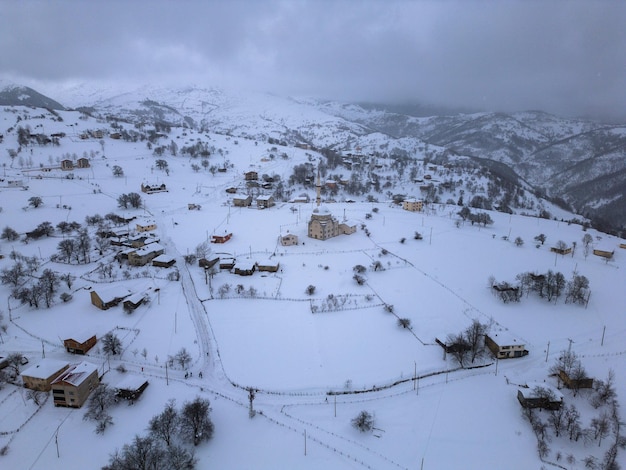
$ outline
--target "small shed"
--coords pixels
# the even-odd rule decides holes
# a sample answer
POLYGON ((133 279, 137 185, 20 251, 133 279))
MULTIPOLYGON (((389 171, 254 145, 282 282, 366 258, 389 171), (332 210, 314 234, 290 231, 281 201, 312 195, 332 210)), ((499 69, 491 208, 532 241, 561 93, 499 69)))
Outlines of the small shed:
POLYGON ((168 268, 172 266, 176 263, 176 259, 170 255, 162 254, 152 260, 152 265, 157 267, 161 267, 168 268))
POLYGON ((130 313, 140 306, 144 301, 146 297, 144 293, 136 293, 127 298, 123 303, 123 308, 125 311, 130 313))
POLYGON ((236 260, 234 257, 220 257, 219 260, 219 268, 221 269, 225 269, 229 270, 233 268, 235 266, 236 260))
POLYGON ((149 384, 148 380, 142 377, 129 375, 117 384, 115 388, 117 397, 124 399, 133 401, 139 398, 149 384))
POLYGON ((242 261, 238 261, 234 266, 234 273, 238 275, 245 276, 252 275, 255 271, 256 267, 255 262, 248 260, 244 260, 242 261))
POLYGON ((69 353, 85 355, 96 343, 97 339, 95 334, 85 333, 77 334, 72 337, 63 340, 64 346, 69 353))
POLYGON ((586 377, 575 378, 571 378, 567 372, 560 369, 558 377, 563 383, 566 388, 577 390, 584 388, 589 389, 593 388, 594 379, 586 377))
POLYGON ((270 259, 259 262, 256 263, 256 266, 259 272, 276 272, 278 271, 280 267, 280 263, 278 261, 268 260, 270 259))
POLYGON ((200 267, 206 269, 210 269, 218 263, 219 263, 220 259, 219 257, 216 257, 211 259, 201 258, 198 261, 199 268, 200 267))
POLYGON ((537 408, 551 410, 559 410, 563 404, 563 395, 559 390, 545 383, 530 383, 525 386, 518 389, 517 398, 523 408, 537 408))
POLYGON ((224 235, 212 235, 211 238, 211 243, 216 243, 220 244, 225 243, 231 239, 233 234, 232 235, 232 232, 224 235))

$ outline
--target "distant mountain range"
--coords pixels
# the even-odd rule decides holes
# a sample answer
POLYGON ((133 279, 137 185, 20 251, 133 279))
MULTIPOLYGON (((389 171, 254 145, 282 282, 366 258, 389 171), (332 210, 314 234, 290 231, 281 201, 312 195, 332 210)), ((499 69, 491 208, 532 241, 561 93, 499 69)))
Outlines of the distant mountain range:
MULTIPOLYGON (((171 88, 143 87, 134 90, 100 89, 84 85, 58 91, 58 99, 71 109, 77 109, 95 116, 142 125, 158 123, 169 126, 183 126, 242 137, 263 140, 274 139, 288 144, 305 143, 319 149, 326 148, 341 152, 381 153, 426 156, 433 160, 443 160, 450 155, 463 155, 494 168, 512 180, 521 180, 559 204, 593 220, 598 228, 606 230, 626 227, 626 125, 612 125, 586 120, 563 118, 537 111, 518 113, 463 113, 427 116, 428 112, 443 112, 435 109, 411 106, 403 113, 400 106, 362 105, 294 98, 193 87, 171 88)), ((29 88, 0 82, 0 105, 65 109, 62 104, 29 88)))

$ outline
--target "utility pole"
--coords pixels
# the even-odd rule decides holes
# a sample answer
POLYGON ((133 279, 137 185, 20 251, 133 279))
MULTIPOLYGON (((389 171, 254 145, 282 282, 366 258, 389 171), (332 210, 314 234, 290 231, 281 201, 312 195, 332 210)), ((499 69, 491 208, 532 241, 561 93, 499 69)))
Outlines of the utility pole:
POLYGON ((166 385, 169 385, 168 372, 167 360, 165 363, 166 380, 166 385))
POLYGON ((603 345, 605 334, 606 326, 604 326, 603 329, 601 344, 602 347, 603 345))
POLYGON ((547 346, 546 357, 545 362, 549 361, 548 360, 548 357, 550 345, 550 344, 549 340, 547 346))
POLYGON ((307 453, 307 443, 306 428, 304 431, 304 454, 306 457, 307 453))

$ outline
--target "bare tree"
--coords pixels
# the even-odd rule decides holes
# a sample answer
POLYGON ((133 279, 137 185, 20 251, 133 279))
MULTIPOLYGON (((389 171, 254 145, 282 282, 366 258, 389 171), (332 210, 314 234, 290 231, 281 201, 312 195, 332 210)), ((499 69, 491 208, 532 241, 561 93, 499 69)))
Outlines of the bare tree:
POLYGON ((212 437, 214 430, 214 426, 209 416, 211 410, 209 400, 197 397, 193 401, 185 403, 180 414, 180 432, 182 437, 188 441, 192 441, 195 447, 204 440, 208 440, 212 437))
POLYGON ((397 322, 398 324, 398 326, 400 326, 404 328, 411 329, 411 320, 407 318, 399 318, 397 322))
POLYGON ((167 447, 171 446, 178 427, 179 419, 178 413, 175 407, 175 402, 172 398, 166 404, 162 412, 151 419, 148 427, 150 434, 156 438, 163 440, 167 447))
POLYGON ((371 431, 373 429, 375 422, 374 416, 367 411, 363 410, 354 418, 351 421, 352 426, 359 430, 362 433, 371 431))
POLYGON ((96 434, 102 434, 108 426, 112 425, 113 423, 112 417, 109 415, 108 410, 116 401, 115 391, 109 388, 107 384, 101 382, 92 392, 89 400, 87 404, 87 410, 83 418, 83 419, 87 420, 89 419, 97 422, 96 429, 96 434))
POLYGON ((13 241, 18 240, 19 236, 18 232, 11 228, 12 227, 5 226, 0 235, 0 239, 3 239, 9 241, 13 241))
POLYGON ((182 347, 175 356, 175 359, 183 369, 186 369, 192 359, 191 355, 189 354, 185 347, 182 347))
POLYGON ((34 208, 37 208, 41 206, 43 203, 43 201, 41 197, 37 196, 33 196, 28 199, 28 204, 34 208))
POLYGON ((110 355, 117 355, 121 353, 122 344, 118 337, 110 332, 105 334, 101 341, 102 341, 102 349, 105 354, 110 355))

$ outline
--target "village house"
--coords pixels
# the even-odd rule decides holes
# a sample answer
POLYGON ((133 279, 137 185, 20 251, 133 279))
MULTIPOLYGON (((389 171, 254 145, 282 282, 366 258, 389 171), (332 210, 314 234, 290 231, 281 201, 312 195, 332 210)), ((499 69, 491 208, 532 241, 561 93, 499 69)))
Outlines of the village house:
POLYGON ((516 358, 525 356, 529 354, 529 351, 525 349, 525 345, 512 336, 503 332, 493 334, 489 335, 485 334, 485 344, 497 359, 516 358))
POLYGON ((263 209, 271 207, 275 205, 275 202, 273 196, 269 195, 261 195, 256 198, 256 202, 258 210, 259 209, 263 209))
POLYGON ((612 259, 615 251, 613 247, 608 245, 599 245, 595 247, 594 246, 593 253, 594 255, 608 259, 612 259))
POLYGON ((106 310, 119 304, 120 302, 131 294, 129 290, 120 286, 114 286, 105 289, 93 290, 90 293, 92 304, 102 310, 106 310))
POLYGON ((418 199, 408 199, 403 201, 402 205, 404 210, 415 212, 421 212, 423 209, 423 201, 418 199))
POLYGON ((280 242, 282 246, 290 246, 297 245, 298 243, 298 238, 296 235, 292 234, 287 234, 280 237, 280 242))
POLYGON ((155 258, 164 253, 164 248, 157 243, 152 243, 134 251, 129 253, 128 254, 128 264, 132 266, 144 266, 150 262, 155 258))
POLYGON ((74 335, 74 336, 63 340, 64 346, 69 353, 85 355, 96 343, 97 339, 95 334, 87 333, 80 333, 74 335))
POLYGON ((61 161, 61 168, 62 170, 67 171, 74 169, 74 165, 72 161, 73 160, 65 159, 61 161))
POLYGON ((82 157, 77 160, 77 168, 83 169, 90 168, 90 163, 88 159, 86 158, 82 158, 82 157))
POLYGON ((97 367, 90 363, 86 362, 82 362, 71 366, 52 381, 51 386, 54 404, 56 406, 62 406, 80 408, 88 398, 92 390, 98 386, 99 382, 97 367))
POLYGON ((201 205, 193 203, 188 203, 188 210, 199 210, 201 209, 201 205))
POLYGON ((26 388, 38 391, 50 391, 52 381, 70 367, 68 362, 49 358, 44 358, 37 364, 30 367, 22 372, 21 374, 23 385, 26 388))
POLYGON ((306 194, 301 194, 301 195, 290 200, 291 203, 309 203, 310 201, 310 199, 308 195, 306 194))
POLYGON ((167 189, 165 183, 142 183, 141 186, 141 191, 145 193, 150 194, 160 192, 167 192, 167 189))
POLYGON ((252 197, 253 196, 249 195, 235 194, 237 195, 234 195, 232 200, 233 202, 233 206, 238 207, 247 207, 251 205, 252 201, 252 197))
POLYGON ((258 180, 258 173, 255 171, 249 171, 244 173, 244 179, 247 181, 254 181, 258 180))
POLYGON ((156 230, 157 226, 156 222, 153 220, 143 220, 145 221, 137 222, 136 225, 136 230, 139 232, 144 232, 156 230))
POLYGON ((563 247, 557 247, 555 246, 550 248, 550 251, 559 254, 564 255, 568 254, 572 252, 572 248, 570 247, 565 246, 563 247))
POLYGON ((517 398, 523 408, 537 408, 549 410, 559 410, 563 404, 563 396, 559 390, 545 383, 530 383, 525 387, 518 388, 517 398))

